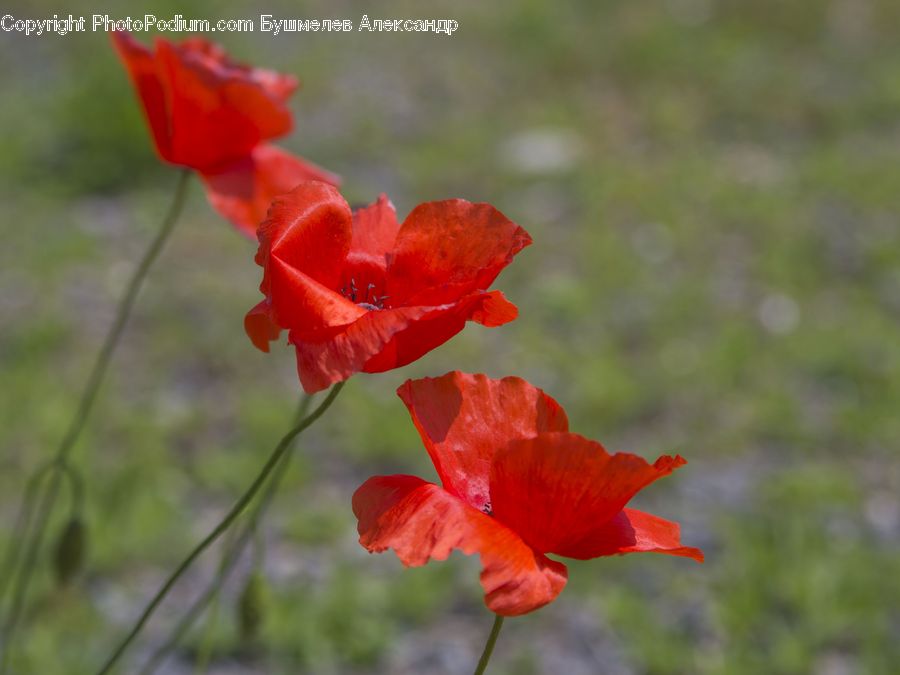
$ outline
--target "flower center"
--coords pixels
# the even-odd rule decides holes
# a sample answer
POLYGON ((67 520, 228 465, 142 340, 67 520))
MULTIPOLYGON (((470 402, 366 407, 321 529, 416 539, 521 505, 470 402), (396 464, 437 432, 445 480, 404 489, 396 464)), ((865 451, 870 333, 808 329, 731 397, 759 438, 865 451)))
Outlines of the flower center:
POLYGON ((370 283, 357 285, 355 278, 350 277, 349 282, 340 289, 340 293, 346 298, 367 310, 381 310, 385 308, 385 302, 389 296, 387 295, 379 295, 376 284, 370 283))

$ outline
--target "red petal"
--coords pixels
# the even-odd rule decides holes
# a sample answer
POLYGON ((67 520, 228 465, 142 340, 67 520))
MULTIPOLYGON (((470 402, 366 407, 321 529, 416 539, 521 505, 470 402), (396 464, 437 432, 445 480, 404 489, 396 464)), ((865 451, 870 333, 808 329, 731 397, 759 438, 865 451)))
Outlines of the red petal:
POLYGON ((383 193, 376 202, 369 206, 358 209, 353 212, 353 235, 350 252, 343 270, 342 288, 356 288, 358 295, 355 300, 377 306, 383 305, 386 286, 385 279, 389 250, 392 246, 399 226, 396 219, 396 215, 393 205, 383 193))
POLYGON ((333 290, 337 287, 343 262, 348 253, 352 234, 350 208, 334 186, 319 182, 305 182, 273 202, 267 218, 258 228, 260 246, 255 260, 265 269, 261 290, 269 298, 273 318, 281 327, 290 329, 301 327, 307 331, 316 331, 348 324, 365 314, 365 310, 333 290))
POLYGON ((497 327, 503 325, 516 319, 518 315, 518 308, 506 299, 504 295, 501 291, 491 291, 483 296, 484 301, 477 311, 471 315, 471 320, 487 327, 497 327))
POLYGON ((276 102, 283 103, 297 90, 299 83, 295 77, 278 73, 271 70, 249 66, 230 59, 225 51, 220 45, 208 41, 201 37, 191 37, 175 45, 185 59, 196 64, 212 74, 221 82, 236 80, 248 81, 256 84, 270 97, 276 102))
POLYGON ((326 183, 310 181, 298 185, 291 191, 275 199, 270 208, 267 219, 257 230, 260 246, 256 261, 262 265, 270 257, 275 257, 329 287, 340 279, 340 267, 349 252, 352 233, 352 216, 348 205, 335 187, 326 183))
POLYGON ((196 40, 178 46, 157 37, 156 44, 156 60, 169 92, 169 134, 171 141, 170 161, 204 171, 241 159, 262 141, 283 135, 292 128, 292 115, 285 105, 284 96, 289 87, 272 85, 268 79, 257 77, 252 69, 228 67, 221 59, 210 58, 207 47, 197 47, 201 44, 196 40))
POLYGON ((524 380, 514 377, 495 380, 479 374, 472 375, 454 371, 441 377, 407 381, 398 390, 398 394, 407 406, 445 488, 479 510, 493 501, 490 489, 490 468, 496 452, 513 440, 532 437, 541 432, 568 430, 568 422, 564 411, 554 399, 524 380))
POLYGON ((172 161, 172 157, 167 96, 163 82, 159 75, 154 57, 150 50, 137 41, 128 32, 116 31, 111 33, 113 44, 126 68, 141 101, 144 115, 150 127, 158 154, 166 161, 172 161))
POLYGON ((482 565, 481 580, 487 606, 494 612, 506 616, 520 615, 539 608, 555 599, 566 583, 567 571, 564 565, 534 552, 511 530, 437 486, 412 476, 382 476, 371 478, 358 489, 353 497, 353 510, 359 520, 360 544, 372 553, 392 548, 405 566, 422 566, 431 559, 445 560, 455 548, 467 555, 479 553, 482 565))
POLYGON ((264 144, 256 147, 251 154, 235 162, 201 175, 205 183, 208 200, 215 210, 238 227, 242 232, 255 240, 257 227, 265 218, 270 204, 276 197, 289 191, 300 183, 306 181, 319 181, 339 185, 339 177, 272 145, 264 144))
POLYGON ((412 323, 428 313, 431 308, 414 307, 371 311, 358 308, 363 314, 359 319, 340 331, 322 335, 318 338, 314 335, 304 335, 302 330, 292 331, 288 340, 296 346, 298 373, 304 389, 309 394, 328 388, 331 384, 345 380, 355 373, 362 371, 367 361, 377 354, 390 341, 394 334, 405 329, 412 323))
POLYGON ((421 204, 410 213, 399 230, 388 269, 387 291, 393 304, 444 304, 474 291, 487 289, 500 272, 520 250, 531 243, 531 238, 526 232, 489 204, 475 204, 459 199, 421 204))
POLYGON ((387 254, 393 246, 399 227, 394 206, 385 194, 381 194, 376 202, 368 206, 355 210, 353 214, 353 238, 351 246, 351 250, 354 254, 368 256, 378 259, 383 267, 387 254))
POLYGON ((245 331, 255 346, 263 352, 269 352, 269 343, 279 338, 281 329, 272 317, 271 305, 265 299, 249 311, 245 317, 244 323, 245 331))
POLYGON ((351 303, 352 308, 364 314, 341 330, 315 332, 309 329, 310 323, 291 332, 290 340, 297 348, 298 370, 304 389, 310 393, 324 389, 336 382, 345 380, 356 372, 382 372, 408 364, 447 341, 462 330, 468 320, 478 320, 488 325, 498 325, 509 319, 508 306, 516 309, 492 293, 481 293, 468 296, 455 303, 437 307, 402 307, 368 311, 351 303))
POLYGON ((610 522, 639 490, 685 463, 681 457, 664 456, 651 466, 643 458, 627 453, 608 454, 600 444, 572 433, 543 433, 533 438, 511 442, 495 454, 490 475, 490 489, 494 516, 520 534, 535 550, 575 558, 590 558, 610 522))
POLYGON ((339 294, 277 258, 272 258, 268 267, 266 281, 270 282, 270 299, 273 319, 283 328, 295 330, 299 334, 320 336, 324 331, 328 336, 334 333, 331 329, 347 327, 366 314, 366 310, 339 294))
POLYGON ((450 305, 434 308, 393 333, 390 338, 364 365, 362 371, 371 373, 382 372, 409 364, 446 342, 463 330, 467 321, 473 321, 489 327, 497 327, 516 318, 518 311, 516 307, 507 301, 498 290, 486 293, 472 294, 450 305))
POLYGON ((604 556, 637 552, 651 552, 691 558, 702 563, 705 557, 700 549, 681 546, 679 524, 641 511, 626 508, 598 530, 591 548, 583 549, 579 558, 588 559, 604 556))

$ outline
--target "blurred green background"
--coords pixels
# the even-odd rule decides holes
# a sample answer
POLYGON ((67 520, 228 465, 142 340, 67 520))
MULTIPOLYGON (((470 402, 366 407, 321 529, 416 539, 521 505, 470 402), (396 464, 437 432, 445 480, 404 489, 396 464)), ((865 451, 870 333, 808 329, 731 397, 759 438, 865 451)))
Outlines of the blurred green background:
MULTIPOLYGON (((248 556, 227 588, 214 623, 203 621, 159 672, 193 674, 199 653, 211 652, 208 673, 470 673, 491 624, 477 580, 478 561, 455 554, 451 561, 405 572, 392 554, 369 556, 358 546, 348 498, 373 473, 435 474, 394 390, 404 379, 456 369, 526 377, 567 407, 574 431, 647 457, 678 450, 691 464, 639 496, 635 504, 682 523, 685 542, 705 548, 708 563, 638 555, 571 565, 571 582, 555 604, 505 625, 490 672, 524 674, 889 674, 900 669, 900 8, 896 0, 675 0, 396 3, 220 2, 152 3, 119 12, 218 19, 272 15, 312 18, 454 18, 460 23, 455 35, 377 33, 215 34, 236 58, 298 74, 305 86, 292 101, 297 130, 281 144, 341 174, 350 203, 367 203, 385 190, 403 215, 419 202, 451 197, 491 201, 536 239, 496 284, 522 309, 519 321, 494 331, 471 325, 453 341, 402 371, 354 378, 326 417, 301 439, 293 468, 263 526, 262 561, 270 588, 262 635, 253 642, 239 640, 234 603, 254 561, 248 556)), ((187 211, 148 281, 75 458, 88 476, 89 567, 73 588, 56 590, 45 554, 15 649, 15 673, 49 675, 93 672, 167 573, 237 497, 286 428, 300 395, 291 349, 262 354, 243 335, 242 314, 260 299, 254 246, 211 212, 195 182, 187 211)), ((3 32, 0 37, 0 513, 5 547, 25 478, 58 444, 127 278, 167 207, 177 175, 156 160, 133 91, 104 34, 32 37, 3 32)), ((135 673, 218 564, 216 553, 204 557, 153 620, 121 670, 135 673)), ((9 8, 19 18, 107 11, 85 0, 59 5, 42 0, 9 8)))

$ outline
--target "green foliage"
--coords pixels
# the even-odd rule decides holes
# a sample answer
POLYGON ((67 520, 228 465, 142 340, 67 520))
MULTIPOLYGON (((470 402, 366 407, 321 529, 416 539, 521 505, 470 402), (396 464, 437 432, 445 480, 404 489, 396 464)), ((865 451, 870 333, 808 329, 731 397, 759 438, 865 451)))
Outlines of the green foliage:
MULTIPOLYGON (((536 241, 497 282, 522 312, 518 321, 494 331, 472 326, 449 344, 399 372, 356 378, 325 418, 300 439, 296 460, 264 524, 271 596, 255 643, 242 645, 234 613, 221 612, 212 632, 212 672, 457 672, 474 664, 490 623, 480 603, 477 560, 460 557, 407 571, 390 554, 372 557, 358 549, 349 497, 371 473, 434 474, 394 389, 406 378, 457 369, 527 377, 559 399, 579 433, 650 457, 677 449, 691 464, 642 495, 639 507, 683 522, 685 540, 707 549, 705 566, 659 556, 634 556, 572 565, 569 586, 551 608, 508 623, 494 656, 496 672, 537 673, 577 663, 587 672, 686 673, 891 673, 898 661, 900 438, 900 165, 896 160, 900 106, 900 17, 895 0, 532 2, 406 4, 410 16, 451 16, 461 23, 454 37, 352 34, 216 35, 240 58, 294 72, 305 82, 294 103, 298 130, 282 144, 343 175, 351 202, 368 202, 385 190, 403 215, 420 201, 458 196, 490 201, 530 231, 536 241)), ((290 348, 259 354, 242 334, 242 314, 259 300, 255 247, 217 219, 194 186, 188 209, 142 295, 74 461, 86 467, 86 520, 91 523, 89 563, 67 588, 57 589, 48 546, 14 654, 14 672, 63 675, 93 671, 162 577, 244 488, 288 423, 300 395, 290 348)), ((164 211, 175 176, 157 163, 133 93, 103 34, 30 40, 4 33, 0 156, 0 511, 10 524, 24 478, 60 438, 127 274, 164 211)), ((187 16, 256 16, 256 5, 193 2, 176 9, 187 16)), ((174 599, 154 621, 143 645, 158 645, 183 601, 174 599)), ((202 648, 198 629, 172 659, 187 673, 202 648)), ((209 555, 182 591, 191 596, 212 573, 217 562, 209 555)), ((358 21, 369 6, 352 1, 331 12, 358 21)), ((234 604, 246 575, 237 575, 226 600, 234 604)), ((60 8, 37 1, 28 12, 51 15, 60 8)), ((122 672, 132 672, 147 653, 138 648, 122 672)), ((318 10, 307 4, 289 11, 312 19, 318 10)), ((90 14, 97 8, 78 1, 68 11, 90 14)), ((59 513, 51 531, 60 532, 68 514, 59 513)))

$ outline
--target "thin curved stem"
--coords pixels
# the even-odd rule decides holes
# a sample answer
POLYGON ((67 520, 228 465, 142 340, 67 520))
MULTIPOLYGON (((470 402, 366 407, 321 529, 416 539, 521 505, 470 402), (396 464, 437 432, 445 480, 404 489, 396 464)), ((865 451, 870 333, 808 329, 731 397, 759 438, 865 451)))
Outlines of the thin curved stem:
POLYGON ((210 611, 210 619, 205 625, 201 643, 197 655, 193 671, 195 675, 203 675, 207 670, 213 656, 214 650, 214 631, 219 615, 221 604, 221 594, 217 592, 213 598, 212 607, 210 611))
POLYGON ((316 409, 282 438, 253 482, 219 523, 188 555, 168 578, 146 607, 132 629, 97 673, 103 675, 110 672, 115 664, 140 632, 171 589, 182 575, 201 554, 224 533, 240 515, 264 484, 269 476, 289 449, 294 438, 315 422, 328 409, 343 387, 346 382, 340 382, 332 387, 328 395, 316 409))
POLYGON ((59 492, 61 472, 65 469, 69 455, 77 442, 90 414, 112 357, 148 272, 157 258, 174 227, 183 208, 189 183, 190 171, 184 170, 180 174, 172 203, 159 230, 138 265, 117 308, 116 314, 92 369, 73 418, 55 453, 51 463, 52 479, 39 505, 35 528, 30 541, 24 550, 20 576, 16 584, 10 612, 4 625, 0 662, 0 675, 7 672, 9 654, 13 636, 23 609, 28 587, 41 547, 51 513, 59 492))
POLYGON ((71 510, 74 515, 82 512, 84 500, 84 486, 82 476, 67 462, 60 463, 55 459, 44 464, 33 473, 27 482, 25 492, 21 503, 5 558, 0 573, 0 604, 2 604, 3 598, 16 569, 20 554, 24 547, 16 544, 26 537, 34 508, 34 505, 42 479, 50 472, 56 470, 64 471, 69 479, 72 492, 71 497, 71 510))
MULTIPOLYGON (((256 531, 259 522, 271 503, 288 468, 293 454, 288 451, 275 469, 264 492, 251 514, 243 530, 225 548, 215 577, 203 593, 197 597, 170 633, 169 638, 157 649, 139 672, 139 675, 152 675, 175 648, 193 624, 212 602, 217 599, 219 593, 233 571, 245 548, 256 531)), ((313 399, 313 395, 305 394, 294 417, 296 424, 306 416, 313 399)))
MULTIPOLYGON (((205 625, 196 657, 194 671, 195 675, 203 673, 212 656, 214 649, 214 631, 219 612, 221 597, 219 592, 228 575, 225 566, 225 555, 220 562, 216 577, 219 586, 215 587, 216 592, 212 600, 212 606, 210 619, 205 625)), ((227 552, 234 543, 237 533, 237 529, 230 529, 226 535, 227 539, 223 544, 227 552)))
POLYGON ((147 274, 164 246, 176 223, 185 203, 191 172, 185 169, 180 172, 172 203, 157 234, 148 248, 131 278, 125 294, 120 301, 114 321, 109 331, 93 368, 75 416, 57 452, 58 461, 64 461, 77 441, 90 413, 114 352, 147 274))
POLYGON ((482 675, 486 669, 502 627, 504 621, 504 617, 498 614, 495 618, 490 634, 484 648, 483 652, 473 675, 482 675))
POLYGON ((19 556, 23 549, 18 543, 25 538, 34 509, 35 501, 42 480, 49 471, 55 467, 54 462, 47 462, 30 476, 26 484, 25 492, 17 514, 16 521, 0 574, 0 603, 1 603, 18 564, 19 556))
POLYGON ((85 494, 84 480, 79 471, 67 461, 60 463, 60 471, 68 478, 71 492, 71 501, 70 512, 73 517, 78 517, 83 513, 84 503, 84 492, 85 494))
POLYGON ((251 521, 247 523, 230 548, 224 553, 216 576, 203 593, 198 596, 171 633, 169 638, 153 655, 140 672, 140 675, 149 675, 157 669, 207 607, 215 600, 234 569, 244 550, 254 535, 257 522, 269 504, 288 465, 291 455, 287 453, 273 474, 266 492, 262 497, 251 517, 251 521))

